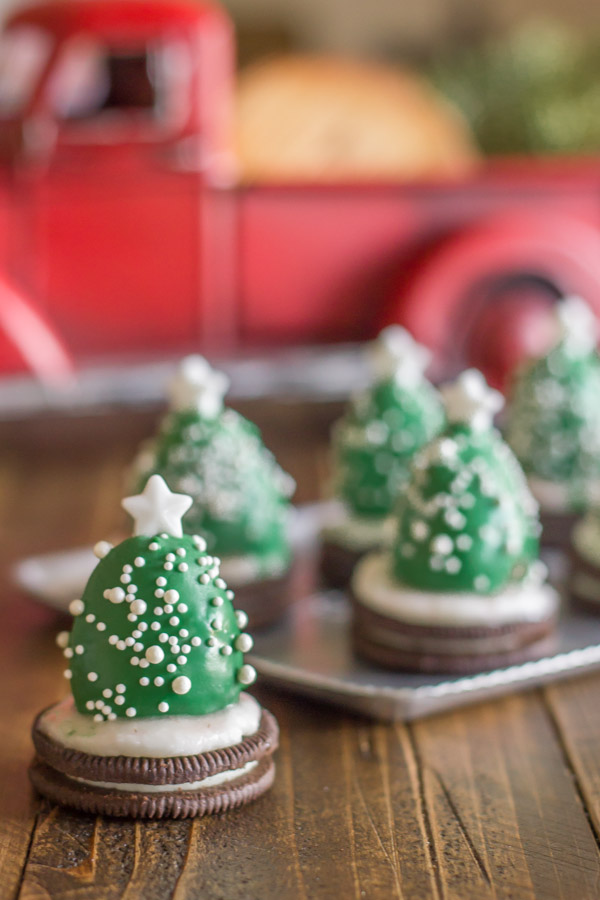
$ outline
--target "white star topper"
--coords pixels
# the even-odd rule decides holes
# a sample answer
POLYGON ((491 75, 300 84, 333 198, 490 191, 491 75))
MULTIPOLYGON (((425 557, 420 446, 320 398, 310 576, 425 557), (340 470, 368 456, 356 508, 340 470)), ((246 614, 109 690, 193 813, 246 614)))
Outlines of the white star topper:
POLYGON ((427 348, 416 342, 408 331, 399 325, 392 325, 382 330, 376 340, 371 343, 368 349, 369 360, 378 378, 383 379, 394 377, 400 383, 407 385, 416 384, 421 378, 431 359, 431 353, 427 348))
POLYGON ((572 296, 564 299, 556 305, 555 312, 559 328, 560 337, 568 343, 571 349, 578 353, 585 354, 590 352, 596 347, 598 332, 598 322, 594 313, 588 304, 578 296, 572 296))
POLYGON ((193 503, 192 498, 186 495, 171 492, 163 478, 155 473, 149 479, 142 493, 122 500, 122 506, 134 520, 134 535, 152 537, 158 534, 165 532, 175 537, 182 537, 183 533, 181 519, 193 503))
POLYGON ((499 392, 490 388, 481 372, 475 369, 470 369, 463 372, 455 381, 443 386, 441 391, 445 406, 447 419, 451 423, 465 423, 475 430, 482 431, 490 427, 494 416, 504 405, 504 398, 499 392))
POLYGON ((182 360, 175 375, 169 385, 169 395, 172 409, 178 411, 196 410, 203 416, 207 418, 215 418, 221 411, 223 407, 223 398, 229 386, 229 379, 225 374, 213 369, 204 357, 197 355, 192 355, 182 360))

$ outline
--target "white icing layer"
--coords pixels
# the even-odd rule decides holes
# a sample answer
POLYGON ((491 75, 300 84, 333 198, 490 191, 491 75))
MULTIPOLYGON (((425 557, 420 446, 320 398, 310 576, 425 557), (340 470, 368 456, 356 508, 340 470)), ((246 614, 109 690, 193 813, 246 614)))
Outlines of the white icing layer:
POLYGON ((377 519, 354 516, 344 507, 340 504, 336 509, 330 520, 324 526, 322 530, 323 538, 351 550, 359 551, 376 549, 391 546, 395 536, 396 522, 393 516, 382 519, 377 519))
POLYGON ((287 567, 281 563, 271 566, 267 574, 264 570, 264 565, 255 557, 247 555, 245 556, 230 556, 221 558, 220 571, 221 576, 233 590, 237 587, 268 578, 276 578, 284 574, 287 567))
POLYGON ((486 595, 463 593, 441 593, 421 591, 405 586, 393 579, 391 572, 392 561, 389 553, 368 554, 356 567, 352 581, 353 592, 362 605, 378 613, 400 621, 426 625, 452 625, 456 626, 497 625, 512 623, 541 621, 553 614, 558 608, 558 594, 550 585, 531 579, 495 594, 486 595))
POLYGON ((587 561, 594 565, 600 566, 600 516, 595 512, 589 512, 586 516, 575 525, 572 537, 573 544, 578 553, 587 561))
POLYGON ((255 759, 238 769, 224 771, 195 782, 166 785, 156 785, 129 783, 118 783, 90 780, 74 776, 68 776, 71 780, 94 787, 127 792, 156 793, 180 793, 190 791, 194 791, 234 780, 242 777, 250 771, 258 764, 255 759))
POLYGON ((559 513, 571 511, 573 507, 571 502, 569 485, 565 482, 554 482, 542 479, 535 476, 528 476, 528 484, 531 492, 539 504, 541 511, 559 513))
POLYGON ((246 693, 241 693, 238 702, 216 712, 201 716, 167 716, 95 722, 91 716, 78 713, 71 695, 45 712, 40 721, 40 728, 49 737, 62 745, 91 755, 136 757, 145 756, 154 758, 193 755, 234 745, 258 730, 261 716, 261 707, 255 699, 246 693))

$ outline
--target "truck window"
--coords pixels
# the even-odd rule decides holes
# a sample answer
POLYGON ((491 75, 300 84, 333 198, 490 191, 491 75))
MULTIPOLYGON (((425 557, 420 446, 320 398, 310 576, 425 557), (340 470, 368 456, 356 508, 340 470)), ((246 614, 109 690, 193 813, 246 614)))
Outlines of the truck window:
POLYGON ((173 47, 161 44, 139 47, 109 48, 89 40, 75 40, 66 47, 48 85, 49 104, 60 125, 64 139, 79 141, 100 139, 103 143, 125 139, 127 130, 134 126, 144 139, 157 139, 173 128, 180 107, 181 89, 181 55, 185 55, 185 47, 177 45, 179 66, 172 67, 173 47))
POLYGON ((0 119, 7 119, 15 117, 24 109, 32 98, 52 49, 52 40, 48 34, 39 29, 31 27, 14 27, 0 36, 0 119))

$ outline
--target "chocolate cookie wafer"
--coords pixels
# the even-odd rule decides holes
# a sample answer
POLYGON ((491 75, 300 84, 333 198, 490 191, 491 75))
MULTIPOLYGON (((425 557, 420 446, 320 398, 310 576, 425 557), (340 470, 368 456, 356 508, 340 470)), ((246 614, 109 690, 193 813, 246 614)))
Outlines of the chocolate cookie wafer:
POLYGON ((341 545, 325 539, 322 545, 321 552, 320 569, 323 579, 328 586, 340 589, 346 588, 350 581, 355 567, 361 558, 365 555, 365 551, 352 550, 341 545))

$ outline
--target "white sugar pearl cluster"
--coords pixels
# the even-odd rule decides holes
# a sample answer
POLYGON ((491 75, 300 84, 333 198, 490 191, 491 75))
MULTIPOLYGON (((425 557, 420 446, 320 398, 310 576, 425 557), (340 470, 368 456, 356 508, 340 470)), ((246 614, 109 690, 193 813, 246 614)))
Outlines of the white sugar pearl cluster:
MULTIPOLYGON (((148 604, 138 593, 138 586, 132 583, 133 572, 143 570, 148 560, 140 554, 121 567, 120 583, 103 591, 103 598, 113 605, 128 604, 127 620, 132 624, 132 632, 122 637, 116 634, 107 634, 107 644, 120 652, 131 651, 129 662, 143 670, 165 663, 167 651, 170 659, 166 667, 168 674, 176 676, 167 684, 174 694, 184 696, 193 688, 192 681, 188 675, 178 674, 178 669, 188 663, 189 654, 204 643, 198 635, 190 636, 188 628, 179 628, 180 616, 188 613, 188 605, 180 601, 180 592, 169 585, 170 573, 187 572, 190 566, 183 560, 187 555, 186 547, 178 547, 175 553, 170 551, 164 555, 161 566, 166 575, 156 577, 154 596, 161 603, 152 610, 157 619, 149 623, 137 620, 148 612, 148 604), (177 634, 169 634, 160 620, 165 615, 169 616, 168 625, 177 629, 177 634), (147 644, 145 631, 153 637, 147 644)), ((127 704, 125 684, 118 684, 114 688, 102 687, 102 699, 88 701, 87 708, 94 713, 94 721, 114 720, 117 716, 114 706, 131 718, 137 715, 136 707, 127 704)), ((232 645, 222 643, 217 635, 224 625, 219 611, 224 602, 223 597, 217 594, 209 601, 216 614, 208 623, 215 633, 206 640, 206 645, 225 656, 231 655, 234 649, 245 654, 253 647, 251 635, 244 633, 239 634, 232 645)), ((204 570, 197 580, 204 585, 213 584, 216 589, 225 591, 228 599, 233 600, 234 595, 219 574, 220 559, 203 554, 196 561, 204 570)), ((56 638, 67 660, 84 653, 85 647, 79 643, 74 649, 68 646, 69 635, 65 631, 56 638)), ((240 684, 249 685, 255 680, 256 674, 252 666, 245 664, 239 668, 236 678, 240 684)), ((138 679, 137 683, 144 688, 152 684, 157 687, 167 686, 162 675, 150 677, 150 671, 138 679)), ((99 542, 94 549, 98 558, 103 559, 113 548, 108 542, 99 542)), ((81 599, 73 600, 70 608, 74 617, 83 614, 86 607, 81 599)), ((86 622, 94 624, 98 631, 105 631, 107 626, 92 613, 85 616, 86 622)), ((193 539, 197 553, 206 554, 206 540, 196 535, 193 539)), ((248 617, 242 610, 236 610, 236 622, 241 631, 247 624, 248 617)), ((158 537, 148 543, 148 552, 155 555, 162 548, 158 537)), ((98 672, 89 671, 86 678, 91 685, 101 681, 98 672)), ((165 713, 169 711, 169 702, 162 700, 157 705, 158 712, 165 713)), ((71 670, 66 670, 65 677, 71 678, 71 670)))

